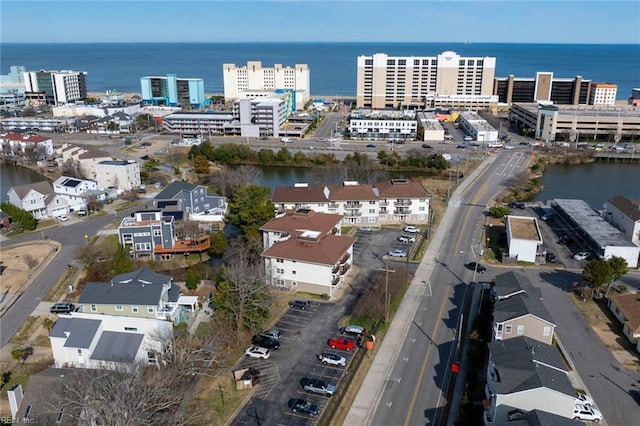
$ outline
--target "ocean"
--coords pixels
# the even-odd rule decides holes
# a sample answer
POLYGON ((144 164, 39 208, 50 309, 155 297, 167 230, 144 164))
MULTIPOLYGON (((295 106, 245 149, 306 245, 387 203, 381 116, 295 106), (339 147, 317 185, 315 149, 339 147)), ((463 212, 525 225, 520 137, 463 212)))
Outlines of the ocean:
POLYGON ((533 44, 456 43, 316 43, 116 43, 24 44, 2 43, 0 51, 0 73, 7 74, 11 65, 25 65, 28 70, 63 69, 87 72, 88 92, 102 92, 113 89, 123 92, 140 93, 140 76, 164 76, 170 72, 184 78, 203 78, 206 94, 223 94, 222 63, 232 63, 241 66, 252 60, 262 61, 263 66, 271 66, 276 63, 288 66, 301 63, 310 65, 311 95, 356 96, 356 56, 383 53, 398 56, 434 56, 450 50, 464 56, 483 56, 496 57, 496 77, 505 77, 511 74, 517 77, 534 77, 537 71, 553 72, 555 78, 572 78, 578 75, 596 82, 607 82, 618 84, 617 100, 629 99, 632 87, 640 87, 638 71, 640 67, 640 45, 533 44))

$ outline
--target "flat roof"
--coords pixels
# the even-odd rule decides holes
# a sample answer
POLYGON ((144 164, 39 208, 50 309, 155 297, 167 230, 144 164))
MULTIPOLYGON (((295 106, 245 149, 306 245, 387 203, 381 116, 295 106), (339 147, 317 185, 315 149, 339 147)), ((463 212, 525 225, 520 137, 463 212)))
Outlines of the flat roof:
POLYGON ((507 216, 512 237, 518 239, 536 241, 543 241, 538 231, 538 227, 536 223, 536 219, 531 217, 513 216, 507 216))
POLYGON ((627 240, 622 233, 607 222, 593 209, 584 200, 574 199, 554 199, 553 203, 571 217, 582 230, 590 235, 593 240, 603 249, 608 246, 627 247, 636 247, 634 244, 627 240))

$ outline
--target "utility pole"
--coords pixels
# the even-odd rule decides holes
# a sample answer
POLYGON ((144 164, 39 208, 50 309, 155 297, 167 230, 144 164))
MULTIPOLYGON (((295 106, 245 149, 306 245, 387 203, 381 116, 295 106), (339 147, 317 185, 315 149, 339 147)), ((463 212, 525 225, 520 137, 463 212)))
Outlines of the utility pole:
POLYGON ((389 314, 390 304, 390 300, 388 287, 389 283, 389 273, 395 273, 395 270, 390 270, 386 262, 382 260, 380 256, 375 253, 373 253, 376 258, 386 267, 380 269, 380 271, 385 271, 386 275, 385 276, 385 323, 387 323, 389 314))

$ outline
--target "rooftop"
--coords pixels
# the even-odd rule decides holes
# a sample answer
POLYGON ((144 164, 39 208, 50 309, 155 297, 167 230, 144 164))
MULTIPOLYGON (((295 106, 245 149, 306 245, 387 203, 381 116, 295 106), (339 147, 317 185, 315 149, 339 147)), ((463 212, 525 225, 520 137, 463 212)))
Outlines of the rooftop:
POLYGON ((509 215, 506 219, 506 224, 510 231, 512 238, 532 241, 536 241, 542 243, 542 237, 539 230, 536 219, 532 217, 515 216, 509 215))

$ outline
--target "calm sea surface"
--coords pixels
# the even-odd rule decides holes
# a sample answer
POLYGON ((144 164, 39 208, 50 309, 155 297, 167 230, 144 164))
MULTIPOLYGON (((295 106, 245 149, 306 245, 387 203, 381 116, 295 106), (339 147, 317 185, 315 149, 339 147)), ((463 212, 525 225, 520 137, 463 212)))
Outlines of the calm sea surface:
POLYGON ((434 56, 450 49, 463 56, 488 56, 497 58, 496 77, 505 77, 512 74, 518 77, 534 77, 537 71, 549 71, 559 78, 571 78, 580 75, 595 82, 610 82, 618 85, 618 99, 628 99, 633 87, 639 87, 638 71, 640 67, 640 45, 510 44, 408 43, 129 43, 23 44, 2 43, 0 51, 0 73, 7 74, 11 65, 25 65, 28 70, 51 69, 66 69, 88 72, 88 91, 103 92, 110 89, 116 89, 122 92, 140 92, 140 77, 152 75, 162 76, 175 72, 179 77, 204 78, 205 93, 223 93, 222 63, 245 65, 248 60, 262 61, 264 66, 271 66, 275 63, 291 66, 297 63, 309 64, 311 79, 311 94, 318 95, 354 96, 356 89, 356 56, 378 53, 400 56, 434 56))

